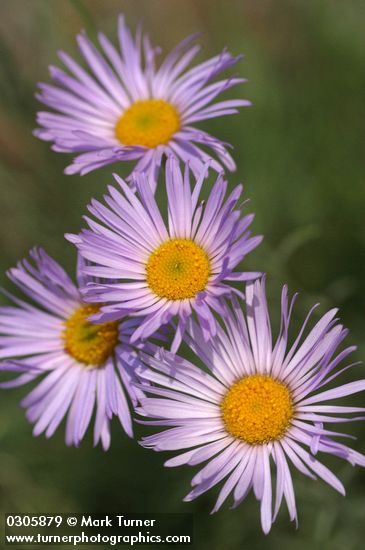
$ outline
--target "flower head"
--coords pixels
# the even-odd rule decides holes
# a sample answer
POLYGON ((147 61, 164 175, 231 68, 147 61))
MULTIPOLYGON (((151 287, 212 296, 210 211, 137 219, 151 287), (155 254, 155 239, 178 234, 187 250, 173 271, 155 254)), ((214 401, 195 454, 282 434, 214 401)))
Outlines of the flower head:
POLYGON ((144 317, 131 339, 147 338, 160 326, 168 322, 177 314, 179 321, 173 349, 177 349, 187 320, 194 310, 201 319, 206 338, 214 335, 216 323, 212 311, 220 311, 221 296, 232 292, 232 288, 227 283, 234 280, 246 280, 255 278, 261 274, 257 272, 233 272, 236 265, 261 241, 261 237, 251 237, 247 229, 253 219, 252 215, 242 217, 241 210, 237 207, 243 187, 237 186, 226 199, 227 183, 219 174, 206 203, 199 202, 200 191, 207 174, 207 170, 202 171, 193 188, 190 183, 188 166, 183 176, 176 160, 171 158, 167 161, 166 178, 168 224, 166 224, 144 174, 134 174, 137 193, 133 193, 124 181, 117 177, 121 191, 111 187, 105 199, 107 207, 93 200, 89 209, 98 221, 86 218, 90 229, 68 238, 75 243, 83 257, 94 264, 83 266, 87 276, 100 277, 105 281, 88 284, 85 291, 85 299, 90 302, 104 303, 95 319, 101 321, 116 319, 126 313, 132 316, 144 317))
MULTIPOLYGON (((34 249, 31 253, 33 264, 26 259, 9 271, 9 277, 35 305, 19 299, 7 293, 15 305, 0 308, 0 348, 1 370, 15 370, 15 366, 24 373, 14 380, 2 383, 1 387, 16 387, 40 377, 41 381, 22 402, 22 406, 27 409, 27 419, 34 424, 34 436, 43 432, 50 438, 67 414, 66 441, 68 445, 79 445, 90 423, 95 407, 94 445, 101 441, 104 450, 110 446, 110 419, 116 415, 128 436, 133 437, 132 425, 127 396, 135 405, 142 392, 133 386, 136 357, 136 347, 130 344, 130 337, 137 323, 133 320, 123 320, 119 322, 109 322, 97 325, 89 322, 88 318, 99 310, 99 305, 85 303, 77 287, 61 267, 42 250, 34 249)), ((83 262, 80 257, 78 268, 78 285, 85 284, 82 266, 83 262)))
POLYGON ((289 305, 286 286, 282 293, 281 327, 277 340, 273 345, 263 279, 246 284, 246 316, 242 311, 238 301, 234 300, 209 347, 205 345, 201 327, 191 319, 185 339, 188 345, 205 364, 210 372, 205 372, 187 360, 162 350, 159 358, 142 352, 141 359, 145 366, 136 368, 140 378, 151 383, 147 391, 153 396, 143 398, 138 412, 146 418, 142 423, 168 427, 165 431, 144 437, 141 444, 156 451, 185 451, 166 462, 165 466, 196 465, 208 461, 192 480, 192 490, 184 499, 191 501, 225 479, 213 511, 217 511, 229 495, 233 495, 233 507, 239 505, 251 489, 261 504, 261 522, 264 533, 268 533, 285 498, 291 520, 297 520, 294 489, 289 464, 313 480, 319 477, 344 495, 343 484, 316 456, 319 452, 336 456, 356 465, 365 466, 364 456, 334 439, 347 435, 325 428, 323 424, 342 423, 357 420, 364 420, 364 416, 349 418, 349 414, 364 413, 364 408, 334 405, 330 401, 365 390, 365 380, 359 380, 328 389, 323 388, 350 366, 337 370, 338 365, 354 348, 350 347, 335 353, 347 332, 335 319, 336 310, 331 310, 321 318, 302 342, 302 335, 310 313, 293 345, 288 347, 288 329, 294 299, 289 305), (276 470, 276 489, 274 511, 272 509, 272 464, 276 470))
POLYGON ((51 108, 54 112, 43 111, 38 113, 37 121, 40 127, 34 132, 37 137, 53 143, 53 149, 58 152, 78 153, 72 164, 66 170, 67 174, 79 173, 83 174, 115 162, 137 160, 136 170, 148 172, 150 182, 154 187, 163 156, 173 156, 189 162, 196 173, 200 171, 203 163, 213 156, 212 167, 218 171, 224 166, 232 171, 236 167, 227 150, 226 144, 202 130, 195 128, 195 122, 236 113, 238 107, 248 106, 250 102, 242 99, 214 101, 221 93, 246 81, 237 77, 226 78, 212 83, 216 76, 240 60, 226 51, 188 70, 187 68, 199 50, 199 46, 193 44, 195 36, 189 37, 171 51, 158 69, 155 65, 155 57, 159 50, 151 47, 148 37, 143 35, 140 26, 134 38, 125 24, 124 17, 119 17, 119 52, 104 34, 99 34, 101 53, 83 33, 77 37, 79 48, 89 69, 89 73, 64 52, 58 54, 69 72, 50 66, 50 73, 56 85, 39 84, 38 100, 51 108))

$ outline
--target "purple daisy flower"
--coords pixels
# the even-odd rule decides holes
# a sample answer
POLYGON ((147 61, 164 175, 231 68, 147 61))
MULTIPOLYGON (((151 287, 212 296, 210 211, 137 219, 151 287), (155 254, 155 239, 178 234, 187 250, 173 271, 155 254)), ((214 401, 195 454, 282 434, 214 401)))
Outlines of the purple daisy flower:
MULTIPOLYGON (((67 413, 66 444, 78 446, 85 435, 95 407, 94 446, 100 441, 105 450, 110 446, 110 419, 116 415, 128 436, 133 437, 132 424, 126 393, 135 405, 142 392, 133 386, 136 357, 136 348, 130 344, 130 336, 136 328, 136 320, 126 320, 96 325, 87 321, 88 317, 98 311, 99 306, 84 303, 79 290, 61 267, 42 250, 34 249, 30 254, 34 264, 25 260, 9 271, 9 278, 37 305, 32 305, 5 292, 15 305, 0 308, 0 348, 1 370, 11 370, 22 369, 26 371, 15 379, 1 384, 3 388, 20 386, 41 376, 43 380, 22 400, 22 406, 27 409, 26 417, 34 425, 34 436, 45 432, 46 437, 51 437, 67 413)), ((78 268, 78 284, 83 286, 86 282, 80 258, 78 268)))
POLYGON ((244 257, 261 242, 262 236, 251 237, 248 228, 253 219, 253 215, 242 216, 241 208, 237 208, 243 186, 238 186, 225 198, 228 184, 220 173, 205 204, 199 200, 201 188, 207 175, 208 166, 201 172, 192 189, 189 178, 189 168, 186 164, 184 177, 177 161, 171 157, 167 162, 166 173, 167 206, 168 222, 166 226, 145 174, 134 174, 135 194, 123 180, 115 176, 120 186, 120 192, 111 186, 105 198, 108 208, 94 199, 88 209, 99 222, 86 218, 91 230, 84 230, 78 235, 67 236, 77 247, 82 256, 95 265, 84 265, 84 271, 88 276, 104 278, 105 282, 90 283, 85 289, 85 299, 89 302, 103 303, 99 314, 92 318, 97 321, 109 321, 127 315, 143 317, 132 336, 131 341, 147 338, 162 325, 171 321, 174 316, 178 316, 179 320, 172 349, 177 350, 188 318, 194 310, 201 320, 205 339, 215 335, 216 323, 212 311, 221 312, 221 297, 235 291, 227 282, 249 280, 259 277, 260 272, 233 272, 235 268, 244 257))
POLYGON ((213 511, 217 511, 229 495, 233 494, 233 507, 239 505, 252 488, 261 505, 261 521, 263 532, 268 533, 285 498, 291 520, 297 521, 294 489, 289 464, 311 479, 321 478, 343 495, 345 491, 341 481, 315 456, 320 452, 336 456, 356 465, 365 466, 365 457, 334 438, 351 437, 325 428, 324 423, 341 423, 365 419, 363 416, 350 418, 346 415, 364 413, 364 408, 334 405, 327 402, 365 390, 365 379, 355 381, 329 389, 324 388, 353 364, 338 370, 337 366, 355 347, 349 347, 336 354, 336 350, 348 332, 335 320, 336 310, 331 310, 320 319, 303 341, 302 335, 311 313, 307 317, 293 345, 288 346, 288 330, 294 299, 289 304, 286 286, 282 292, 281 328, 277 340, 273 345, 263 279, 246 284, 246 316, 242 311, 236 298, 226 314, 224 327, 220 325, 213 340, 206 346, 202 330, 194 320, 190 321, 185 341, 211 372, 205 372, 186 360, 161 349, 160 357, 141 352, 140 358, 146 365, 137 367, 137 374, 145 381, 152 383, 146 391, 153 396, 143 398, 137 411, 142 415, 153 420, 141 423, 169 427, 165 431, 143 438, 141 444, 156 451, 185 451, 166 462, 165 466, 194 465, 209 461, 193 478, 191 491, 184 500, 191 501, 225 479, 213 511), (274 511, 272 509, 272 464, 276 471, 276 489, 274 511))
POLYGON ((125 24, 124 17, 119 16, 119 52, 103 33, 98 35, 102 54, 83 33, 77 39, 80 50, 90 70, 91 75, 63 51, 58 54, 67 69, 68 73, 54 66, 50 66, 50 73, 56 85, 40 84, 39 100, 56 112, 43 111, 38 113, 37 121, 40 126, 35 132, 36 137, 53 142, 52 148, 57 152, 78 153, 72 164, 66 168, 65 174, 85 173, 118 161, 137 160, 136 170, 148 172, 151 184, 155 185, 158 173, 163 157, 173 155, 185 161, 189 161, 196 174, 211 156, 200 147, 205 147, 219 160, 212 160, 212 167, 220 173, 223 165, 233 172, 235 164, 227 149, 227 144, 194 126, 199 121, 238 113, 236 108, 250 105, 249 101, 240 99, 215 101, 218 95, 238 84, 245 83, 244 79, 233 77, 210 83, 219 74, 236 63, 242 56, 233 57, 227 50, 190 69, 186 69, 199 50, 199 46, 193 44, 196 36, 187 38, 171 51, 159 68, 155 68, 155 57, 159 50, 151 47, 148 37, 143 35, 139 25, 135 39, 125 24))

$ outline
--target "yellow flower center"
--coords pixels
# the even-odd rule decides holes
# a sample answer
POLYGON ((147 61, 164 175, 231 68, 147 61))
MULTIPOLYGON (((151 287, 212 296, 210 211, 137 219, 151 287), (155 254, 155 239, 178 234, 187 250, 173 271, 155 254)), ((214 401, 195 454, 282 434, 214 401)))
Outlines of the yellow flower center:
POLYGON ((260 375, 252 375, 244 378, 233 385, 226 394, 221 404, 222 414, 226 429, 231 435, 252 445, 263 444, 273 440, 280 439, 288 429, 293 413, 293 403, 288 387, 284 384, 268 376, 260 375))
POLYGON ((97 324, 93 324, 86 319, 99 311, 99 305, 86 305, 80 307, 69 317, 65 323, 65 328, 63 332, 64 346, 65 351, 75 359, 81 363, 88 365, 98 366, 102 365, 111 354, 118 342, 119 337, 118 330, 119 323, 116 321, 97 324))
POLYGON ((208 256, 202 248, 190 239, 174 239, 164 243, 155 250, 150 256, 146 266, 147 278, 147 282, 151 290, 160 297, 172 300, 180 300, 195 297, 197 293, 203 290, 206 286, 210 273, 210 264, 208 256))
POLYGON ((126 110, 118 120, 115 130, 116 136, 121 143, 125 145, 138 145, 153 148, 159 145, 167 143, 171 138, 180 128, 180 117, 174 106, 163 100, 153 99, 138 101, 126 110))

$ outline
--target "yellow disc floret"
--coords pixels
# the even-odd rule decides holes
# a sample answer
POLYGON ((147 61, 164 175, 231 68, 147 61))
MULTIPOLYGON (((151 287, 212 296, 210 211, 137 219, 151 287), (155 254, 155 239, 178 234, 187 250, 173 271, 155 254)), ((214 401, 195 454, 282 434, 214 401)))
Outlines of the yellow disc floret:
POLYGON ((119 323, 115 321, 98 324, 94 324, 86 319, 99 311, 99 306, 95 305, 86 305, 80 307, 69 317, 65 323, 65 328, 63 333, 64 345, 65 351, 75 359, 81 363, 91 366, 101 366, 111 354, 118 342, 118 327, 119 323))
POLYGON ((252 375, 244 378, 232 385, 226 394, 221 404, 222 415, 226 429, 231 435, 253 445, 262 444, 281 438, 288 429, 293 413, 293 403, 289 389, 285 384, 265 375, 252 375))
POLYGON ((180 117, 175 107, 164 100, 152 99, 138 101, 135 103, 124 112, 117 122, 115 130, 116 136, 121 143, 125 145, 138 145, 153 148, 159 145, 167 143, 171 138, 180 128, 180 117))
POLYGON ((206 287, 210 273, 210 262, 207 254, 200 246, 190 239, 174 239, 165 242, 154 251, 150 256, 146 266, 147 278, 147 282, 151 290, 160 297, 172 300, 180 300, 194 297, 206 287))

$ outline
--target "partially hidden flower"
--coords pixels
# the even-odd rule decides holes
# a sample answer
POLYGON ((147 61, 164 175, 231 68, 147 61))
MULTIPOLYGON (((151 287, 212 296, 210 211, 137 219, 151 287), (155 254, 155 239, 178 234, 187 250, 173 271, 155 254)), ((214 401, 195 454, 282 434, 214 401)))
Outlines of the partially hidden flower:
POLYGON ((217 511, 231 494, 234 507, 238 506, 252 489, 260 503, 262 529, 267 534, 285 498, 291 520, 297 521, 295 494, 290 466, 312 479, 320 478, 342 494, 346 492, 340 480, 317 458, 317 454, 333 455, 355 465, 365 466, 365 456, 336 440, 347 435, 325 427, 326 424, 341 423, 364 420, 364 408, 333 404, 334 400, 364 391, 365 379, 325 388, 353 364, 339 369, 338 365, 355 348, 351 347, 336 351, 348 332, 335 319, 337 309, 333 309, 323 316, 304 339, 303 334, 311 312, 292 345, 288 345, 288 330, 294 299, 289 303, 286 286, 282 292, 281 328, 277 340, 273 342, 263 280, 247 283, 246 294, 246 315, 242 311, 240 304, 235 299, 213 339, 206 346, 200 326, 191 320, 185 341, 209 370, 204 371, 185 359, 162 350, 159 358, 142 353, 141 358, 145 365, 136 369, 140 379, 151 383, 147 392, 152 396, 142 398, 139 412, 144 418, 141 423, 167 427, 164 431, 143 438, 141 444, 156 451, 184 451, 166 462, 165 466, 196 465, 207 462, 192 479, 192 489, 184 500, 191 501, 223 481, 213 512, 217 511), (273 495, 272 468, 276 473, 276 490, 273 495))
POLYGON ((100 282, 90 283, 85 289, 84 298, 89 302, 103 302, 99 314, 92 318, 98 321, 117 319, 124 315, 143 317, 132 336, 132 341, 147 338, 161 326, 170 322, 176 315, 178 319, 176 334, 172 349, 178 348, 187 320, 194 311, 200 317, 206 340, 215 335, 216 326, 214 312, 221 312, 221 298, 234 292, 230 282, 254 279, 260 276, 259 272, 234 271, 236 267, 261 241, 261 236, 252 237, 248 228, 253 219, 253 215, 242 216, 240 201, 243 186, 238 186, 227 196, 227 184, 222 174, 218 176, 206 202, 199 199, 202 186, 207 176, 207 165, 192 186, 189 178, 190 173, 187 165, 183 175, 176 159, 169 158, 166 169, 167 219, 166 223, 144 174, 133 174, 136 194, 116 175, 120 190, 110 187, 105 199, 107 207, 94 199, 88 209, 97 221, 86 217, 90 229, 84 230, 78 235, 67 235, 68 239, 76 245, 80 253, 89 263, 82 268, 88 276, 101 278, 100 282))
MULTIPOLYGON (((0 370, 23 371, 19 377, 0 385, 4 388, 15 387, 40 378, 39 384, 21 401, 28 419, 34 426, 34 435, 45 433, 46 437, 52 436, 66 415, 66 444, 78 446, 85 435, 95 410, 94 445, 100 441, 105 451, 110 445, 110 421, 113 416, 117 416, 126 434, 132 438, 133 434, 128 398, 135 405, 142 392, 133 386, 137 347, 129 342, 136 325, 135 320, 124 320, 96 325, 89 322, 88 317, 98 311, 99 305, 86 303, 82 298, 78 288, 59 265, 41 249, 33 249, 30 254, 32 261, 25 260, 9 271, 9 278, 31 300, 25 301, 5 292, 15 305, 0 307, 0 370)), ((80 257, 78 268, 78 285, 85 284, 85 276, 81 267, 83 262, 80 257)))
POLYGON ((112 163, 127 161, 138 161, 136 170, 148 172, 151 183, 154 187, 163 157, 174 155, 185 162, 189 160, 193 171, 198 172, 206 161, 213 156, 212 167, 220 172, 223 166, 232 171, 236 166, 227 149, 227 144, 195 126, 199 121, 238 113, 236 108, 250 105, 250 101, 239 99, 216 100, 221 93, 246 81, 242 78, 230 77, 215 81, 216 76, 235 64, 240 59, 225 51, 191 68, 187 69, 200 48, 194 43, 195 35, 187 38, 171 51, 159 67, 155 67, 155 58, 159 50, 151 46, 148 37, 144 36, 140 25, 134 38, 125 24, 124 17, 119 17, 119 50, 114 46, 104 34, 99 34, 100 52, 83 33, 77 37, 78 45, 89 70, 84 69, 66 53, 60 51, 59 56, 67 71, 51 65, 50 73, 56 85, 40 83, 37 98, 53 111, 40 111, 37 116, 39 127, 34 134, 41 139, 52 142, 52 149, 58 152, 76 154, 72 164, 65 169, 66 174, 86 173, 112 163))

